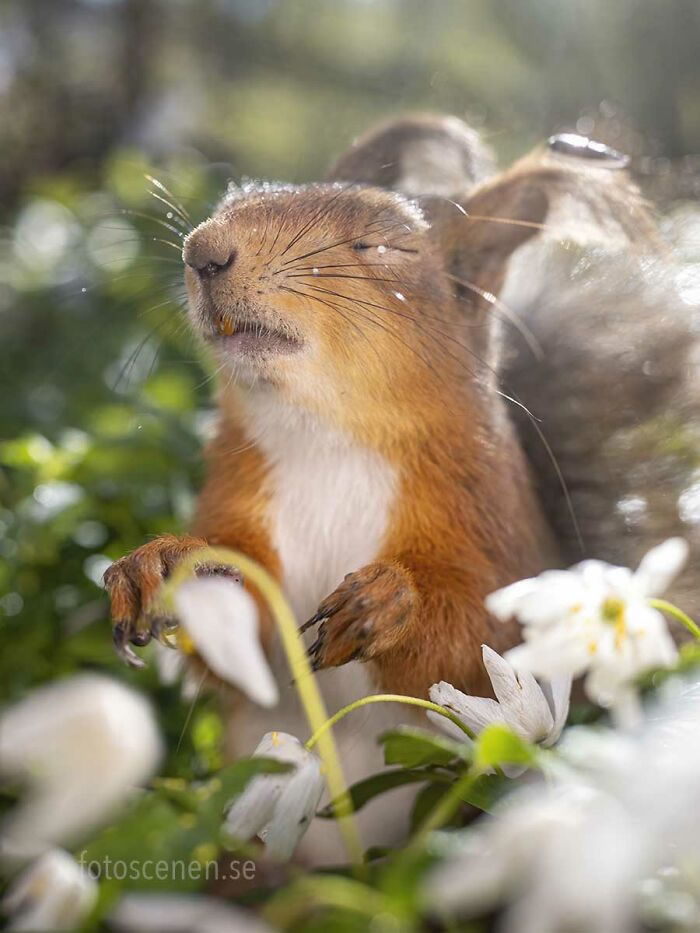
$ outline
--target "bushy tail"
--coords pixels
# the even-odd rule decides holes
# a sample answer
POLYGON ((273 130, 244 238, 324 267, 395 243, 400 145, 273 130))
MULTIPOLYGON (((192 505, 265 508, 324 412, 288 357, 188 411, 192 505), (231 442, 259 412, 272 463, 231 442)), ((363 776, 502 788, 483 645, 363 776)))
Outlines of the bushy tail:
POLYGON ((696 615, 700 605, 700 265, 680 263, 667 255, 653 259, 630 250, 578 249, 572 245, 530 243, 515 257, 501 298, 534 337, 539 351, 537 358, 514 329, 509 332, 502 374, 503 390, 517 396, 534 415, 563 476, 566 492, 558 479, 549 454, 529 420, 516 410, 521 440, 532 465, 544 509, 561 544, 566 562, 593 556, 632 567, 648 548, 674 535, 683 535, 691 546, 691 560, 672 597, 696 615))

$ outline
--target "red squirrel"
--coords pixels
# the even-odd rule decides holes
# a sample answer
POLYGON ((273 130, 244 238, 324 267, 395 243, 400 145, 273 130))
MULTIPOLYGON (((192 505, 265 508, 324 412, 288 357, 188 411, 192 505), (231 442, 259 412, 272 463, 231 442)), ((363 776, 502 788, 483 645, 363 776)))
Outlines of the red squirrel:
MULTIPOLYGON (((508 277, 509 302, 498 302, 514 251, 580 222, 622 245, 655 246, 656 231, 644 200, 613 150, 574 136, 555 137, 497 175, 488 152, 475 133, 453 117, 416 116, 389 121, 362 137, 335 163, 325 183, 298 186, 254 184, 229 189, 210 218, 186 236, 183 255, 192 328, 213 354, 219 373, 219 431, 206 452, 208 468, 191 535, 158 537, 115 563, 106 573, 118 648, 150 638, 149 601, 180 558, 206 544, 230 547, 254 558, 280 581, 300 621, 313 631, 309 652, 316 671, 361 661, 376 689, 425 697, 431 684, 443 679, 473 694, 489 690, 481 662, 482 642, 501 652, 518 640, 517 626, 494 621, 484 609, 484 596, 504 584, 583 557, 572 529, 583 484, 577 484, 576 447, 547 438, 550 426, 533 402, 533 385, 551 385, 566 420, 567 374, 577 370, 560 346, 559 317, 538 318, 534 285, 520 269, 521 293, 508 277), (519 344, 518 325, 540 343, 539 361, 519 344), (560 459, 570 475, 557 476, 551 465, 560 459)), ((275 636, 261 606, 261 638, 272 653, 275 636)), ((588 411, 604 432, 609 412, 588 411)), ((606 543, 583 515, 583 523, 605 552, 606 543)), ((588 365, 610 365, 588 353, 588 365)), ((567 319, 577 334, 575 308, 567 319)), ((561 435, 577 437, 565 423, 561 435)))

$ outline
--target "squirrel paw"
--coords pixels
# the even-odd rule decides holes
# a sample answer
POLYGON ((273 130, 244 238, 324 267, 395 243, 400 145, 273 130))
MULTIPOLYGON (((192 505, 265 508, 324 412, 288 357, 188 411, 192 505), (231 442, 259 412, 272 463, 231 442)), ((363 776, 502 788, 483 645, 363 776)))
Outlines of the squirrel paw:
MULTIPOLYGON (((129 645, 144 646, 154 637, 158 640, 169 629, 177 625, 174 619, 151 610, 153 600, 162 582, 169 577, 178 562, 194 551, 207 546, 203 539, 187 536, 164 535, 138 548, 112 564, 104 574, 104 585, 110 597, 114 644, 118 654, 130 665, 138 667, 143 666, 143 662, 129 645)), ((242 576, 230 567, 210 564, 204 564, 195 571, 201 576, 217 574, 228 576, 242 583, 242 576)))
POLYGON ((301 633, 318 624, 317 638, 307 651, 314 670, 341 665, 352 660, 370 660, 393 647, 401 637, 404 627, 414 613, 417 603, 417 594, 409 573, 399 565, 378 563, 369 565, 346 576, 342 584, 322 602, 316 614, 301 627, 301 633))

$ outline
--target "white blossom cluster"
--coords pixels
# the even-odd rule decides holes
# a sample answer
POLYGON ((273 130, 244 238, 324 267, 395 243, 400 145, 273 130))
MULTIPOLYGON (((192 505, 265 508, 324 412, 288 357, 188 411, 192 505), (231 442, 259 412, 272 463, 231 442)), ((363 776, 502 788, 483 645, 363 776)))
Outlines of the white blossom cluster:
MULTIPOLYGON (((687 557, 685 542, 675 538, 647 553, 636 572, 594 561, 513 584, 487 597, 487 607, 497 619, 519 619, 525 640, 502 657, 485 645, 482 658, 496 698, 471 697, 444 681, 431 687, 431 700, 460 719, 476 737, 492 723, 503 723, 522 740, 552 751, 541 753, 544 776, 528 778, 472 830, 434 833, 429 843, 440 860, 423 887, 424 910, 460 919, 496 909, 503 933, 632 933, 641 923, 670 925, 680 931, 700 928, 700 683, 672 681, 654 707, 642 713, 635 679, 652 668, 673 666, 678 654, 662 614, 649 601, 664 591, 687 557), (590 700, 612 711, 612 726, 596 729, 566 726, 573 679, 581 677, 590 700)), ((43 687, 0 716, 0 775, 21 781, 29 789, 2 827, 2 861, 17 872, 2 906, 14 931, 77 928, 97 902, 97 884, 62 847, 102 824, 156 773, 163 744, 151 707, 139 693, 110 678, 84 674, 43 687)), ((223 830, 236 841, 261 840, 268 859, 289 860, 314 817, 325 783, 320 759, 295 736, 272 731, 264 736, 253 755, 283 761, 290 769, 256 775, 222 814, 223 830)), ((217 675, 238 687, 262 706, 276 705, 278 688, 259 642, 256 607, 246 591, 229 580, 205 579, 182 584, 174 599, 179 620, 189 640, 217 675)), ((171 929, 266 931, 263 922, 228 905, 202 898, 127 896, 119 902, 111 920, 116 929, 133 930, 171 929)), ((162 646, 158 664, 168 681, 186 675, 182 652, 162 646)), ((432 721, 465 743, 465 734, 444 716, 428 713, 432 721)), ((515 778, 523 771, 503 766, 515 778)))

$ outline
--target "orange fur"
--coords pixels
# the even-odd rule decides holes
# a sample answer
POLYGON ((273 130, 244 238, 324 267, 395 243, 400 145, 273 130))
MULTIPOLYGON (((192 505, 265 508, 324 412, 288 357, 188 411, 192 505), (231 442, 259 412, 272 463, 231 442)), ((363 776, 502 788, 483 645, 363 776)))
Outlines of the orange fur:
MULTIPOLYGON (((431 684, 442 679, 476 692, 488 689, 480 658, 483 641, 501 651, 517 640, 515 627, 495 623, 484 610, 484 596, 496 588, 557 563, 557 551, 532 489, 528 469, 513 432, 505 400, 497 392, 499 329, 488 301, 475 296, 469 285, 497 293, 511 252, 543 226, 553 199, 578 196, 593 212, 624 216, 624 227, 645 229, 643 206, 623 176, 607 176, 536 153, 491 183, 419 206, 383 189, 325 184, 296 189, 255 188, 226 196, 212 218, 191 233, 185 244, 186 278, 194 327, 225 358, 223 341, 245 328, 261 328, 301 351, 259 353, 236 359, 220 392, 220 432, 208 452, 209 472, 194 528, 200 538, 246 552, 281 580, 282 570, 271 527, 270 466, 259 443, 252 442, 246 421, 249 398, 261 390, 375 453, 396 472, 398 487, 379 552, 368 566, 353 571, 322 603, 313 621, 318 639, 311 650, 317 667, 331 667, 356 658, 370 663, 378 687, 425 697, 431 684)), ((114 616, 118 620, 135 617, 146 604, 135 592, 151 593, 155 584, 152 557, 165 543, 152 542, 110 570, 114 616), (128 579, 115 584, 121 564, 128 579)), ((271 641, 267 621, 262 634, 271 641)))

